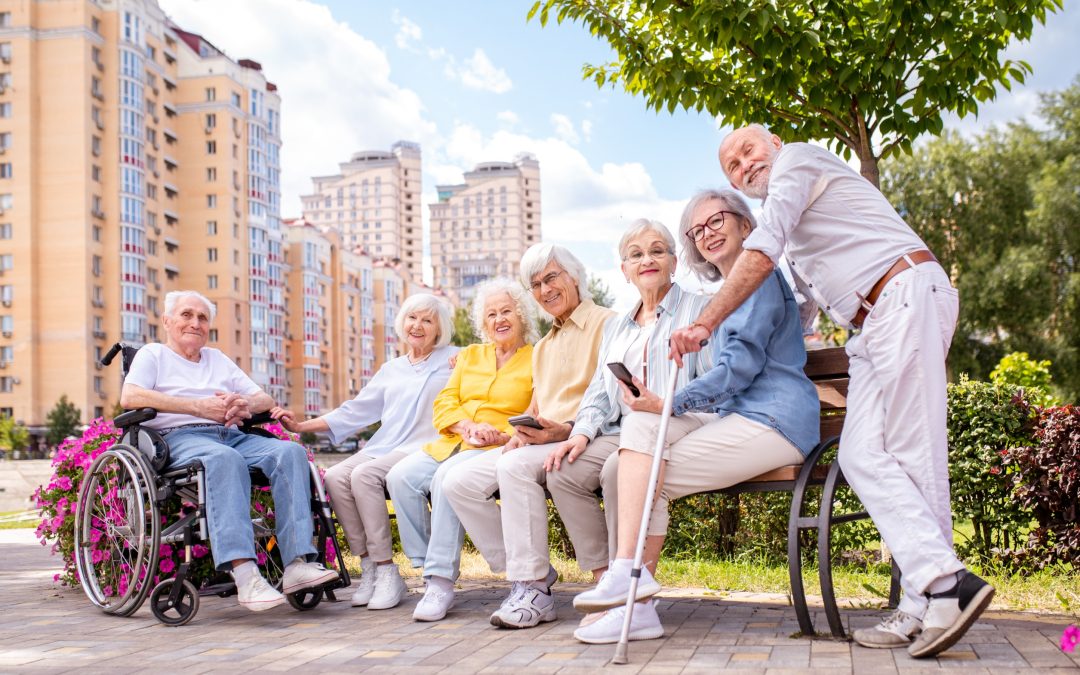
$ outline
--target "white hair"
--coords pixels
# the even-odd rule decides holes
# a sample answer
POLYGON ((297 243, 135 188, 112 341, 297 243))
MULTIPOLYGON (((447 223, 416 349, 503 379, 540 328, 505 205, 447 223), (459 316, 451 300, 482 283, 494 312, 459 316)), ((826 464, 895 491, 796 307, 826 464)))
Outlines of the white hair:
POLYGON ((195 298, 204 304, 208 310, 210 323, 212 323, 216 316, 216 305, 199 292, 192 290, 180 290, 178 291, 170 291, 165 295, 164 304, 164 314, 171 317, 177 303, 184 298, 195 298))
POLYGON ((626 260, 626 249, 630 241, 640 235, 646 232, 654 232, 659 235, 664 241, 670 255, 674 256, 676 249, 675 239, 667 227, 658 221, 647 219, 643 217, 632 222, 620 239, 618 246, 618 252, 620 259, 626 260))
POLYGON ((705 259, 698 249, 697 244, 689 237, 689 230, 695 225, 692 221, 694 211, 704 202, 715 199, 721 202, 723 209, 734 213, 750 226, 751 231, 757 226, 756 220, 751 210, 741 195, 733 189, 725 188, 721 189, 705 189, 698 192, 691 198, 684 209, 681 219, 680 227, 683 240, 683 260, 695 273, 701 279, 710 283, 723 278, 718 268, 712 263, 705 259))
POLYGON ((524 254, 519 265, 521 282, 525 288, 530 289, 533 277, 539 274, 553 259, 576 283, 581 301, 590 296, 588 290, 587 273, 584 264, 566 248, 560 245, 546 242, 542 242, 533 245, 524 254))
POLYGON ((403 342, 407 339, 404 324, 406 318, 410 313, 423 312, 429 312, 435 315, 438 326, 438 336, 435 344, 436 348, 448 345, 451 339, 453 330, 452 315, 452 309, 449 303, 445 300, 429 293, 418 293, 407 297, 402 304, 395 318, 394 326, 397 336, 403 342))
POLYGON ((483 342, 492 342, 491 337, 487 335, 484 324, 485 304, 489 297, 502 293, 507 293, 514 302, 516 311, 522 323, 524 339, 527 344, 534 344, 539 338, 537 323, 537 310, 535 302, 530 294, 523 289, 521 285, 506 277, 498 277, 484 282, 477 286, 474 298, 472 302, 472 321, 477 334, 481 337, 483 342))

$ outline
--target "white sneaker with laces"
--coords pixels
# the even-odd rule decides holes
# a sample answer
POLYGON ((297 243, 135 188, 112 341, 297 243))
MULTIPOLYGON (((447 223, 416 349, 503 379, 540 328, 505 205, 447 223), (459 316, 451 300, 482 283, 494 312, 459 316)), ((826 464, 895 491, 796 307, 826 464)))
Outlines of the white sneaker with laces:
POLYGON ((378 565, 374 573, 374 591, 367 606, 369 610, 380 610, 393 608, 398 605, 407 593, 408 589, 399 572, 397 565, 393 564, 378 565))
POLYGON ((856 630, 853 634, 854 641, 863 647, 886 649, 910 645, 915 636, 922 632, 922 621, 917 618, 898 609, 884 619, 876 626, 856 630))
MULTIPOLYGON (((606 612, 601 618, 578 628, 574 633, 574 637, 580 641, 590 644, 611 644, 619 642, 625 618, 625 606, 620 606, 606 612)), ((637 602, 632 613, 629 640, 645 640, 663 637, 664 630, 652 601, 637 602)))
POLYGON ((285 603, 286 597, 275 589, 257 572, 250 575, 245 582, 237 582, 238 601, 240 605, 252 611, 259 612, 264 611, 285 603))
POLYGON ((521 589, 516 594, 512 592, 511 597, 491 616, 490 623, 495 626, 505 628, 528 628, 533 627, 543 622, 550 622, 556 620, 555 602, 550 590, 546 591, 526 584, 521 584, 521 589))
MULTIPOLYGON (((596 612, 615 608, 626 603, 629 593, 633 561, 627 559, 616 559, 604 573, 594 589, 578 594, 573 601, 574 608, 583 612, 596 612)), ((651 597, 660 591, 661 587, 649 571, 643 565, 637 588, 635 600, 639 602, 651 597)))
POLYGON ((500 625, 495 623, 495 618, 500 612, 514 604, 518 595, 524 593, 526 586, 526 582, 517 581, 513 581, 510 592, 500 605, 500 607, 493 612, 489 620, 492 625, 500 625))
POLYGON ((429 582, 424 595, 418 603, 413 613, 413 619, 417 621, 438 621, 444 618, 453 603, 455 593, 452 587, 447 590, 439 587, 429 582))
POLYGON ((356 589, 351 600, 351 605, 355 607, 367 606, 370 601, 375 588, 377 570, 377 566, 369 557, 362 560, 361 573, 360 577, 357 582, 356 589))
POLYGON ((327 569, 321 564, 314 562, 302 562, 298 560, 291 563, 286 567, 283 577, 283 588, 282 593, 288 595, 299 591, 324 585, 337 579, 339 575, 336 571, 327 569))

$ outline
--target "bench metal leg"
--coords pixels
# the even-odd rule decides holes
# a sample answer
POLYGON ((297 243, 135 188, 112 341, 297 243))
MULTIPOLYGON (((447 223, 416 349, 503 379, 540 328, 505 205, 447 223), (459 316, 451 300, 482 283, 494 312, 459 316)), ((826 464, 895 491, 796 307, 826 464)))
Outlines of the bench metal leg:
POLYGON ((789 577, 793 602, 801 633, 806 636, 814 636, 815 632, 807 603, 802 575, 800 536, 801 530, 814 529, 818 526, 818 521, 813 517, 805 517, 802 512, 806 497, 806 491, 815 466, 824 452, 835 443, 835 438, 819 444, 809 455, 801 468, 792 491, 792 502, 789 516, 788 539, 788 555, 789 577))
POLYGON ((831 632, 835 638, 845 638, 845 633, 835 598, 831 573, 831 526, 833 522, 833 502, 840 477, 840 467, 838 462, 832 462, 822 491, 818 524, 818 557, 819 577, 824 608, 831 632))

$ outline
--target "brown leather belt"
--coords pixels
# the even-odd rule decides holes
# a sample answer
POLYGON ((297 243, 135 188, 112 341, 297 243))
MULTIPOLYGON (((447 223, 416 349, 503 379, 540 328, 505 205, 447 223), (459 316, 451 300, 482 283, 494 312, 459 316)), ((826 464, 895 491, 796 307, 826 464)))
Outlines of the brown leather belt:
POLYGON ((909 258, 917 265, 929 262, 938 262, 931 251, 923 249, 911 252, 898 259, 872 287, 866 296, 859 296, 863 302, 851 322, 852 326, 856 328, 861 328, 863 322, 888 282, 895 276, 911 267, 905 258, 909 258))

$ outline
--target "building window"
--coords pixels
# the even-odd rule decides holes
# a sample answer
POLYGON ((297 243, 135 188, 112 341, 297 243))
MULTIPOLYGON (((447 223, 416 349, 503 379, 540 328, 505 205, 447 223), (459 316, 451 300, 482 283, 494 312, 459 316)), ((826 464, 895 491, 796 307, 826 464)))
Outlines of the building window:
POLYGON ((211 129, 216 127, 216 114, 212 113, 205 114, 205 124, 206 128, 211 129))
POLYGON ((10 149, 12 146, 12 134, 9 132, 0 133, 0 148, 5 149, 10 149))
POLYGON ((0 118, 10 118, 12 115, 12 105, 9 101, 4 103, 0 103, 0 118))
POLYGON ((92 258, 92 274, 96 277, 101 276, 102 272, 102 257, 98 255, 94 255, 92 258))
POLYGON ((97 225, 92 225, 92 240, 96 242, 100 242, 102 234, 102 228, 97 225))
POLYGON ((92 165, 91 174, 92 180, 100 183, 102 179, 101 167, 97 165, 92 165))
POLYGON ((11 393, 14 389, 13 378, 9 376, 0 377, 0 392, 7 393, 11 393))
POLYGON ((157 255, 157 239, 147 239, 147 254, 153 256, 157 255))
POLYGON ((209 262, 214 262, 218 260, 218 251, 216 247, 211 247, 207 249, 208 259, 209 262))
POLYGON ((208 167, 206 170, 206 181, 211 182, 216 181, 217 173, 215 167, 208 167))
POLYGON ((216 154, 216 141, 206 141, 206 154, 211 155, 216 154))
POLYGON ((0 239, 7 240, 12 238, 12 225, 9 223, 0 223, 0 239))
POLYGON ((0 331, 9 334, 13 331, 13 326, 14 324, 12 315, 2 315, 0 318, 0 331))
POLYGON ((216 195, 210 194, 212 195, 207 195, 207 208, 216 208, 217 204, 216 195))
POLYGON ((212 290, 217 289, 218 285, 218 275, 212 274, 207 276, 207 283, 208 289, 212 290))
POLYGON ((217 235, 217 222, 212 220, 207 222, 207 235, 217 235))
POLYGON ((216 343, 218 340, 218 329, 210 329, 208 338, 209 342, 216 343))
POLYGON ((206 101, 216 101, 216 89, 213 87, 207 87, 205 90, 206 101))

